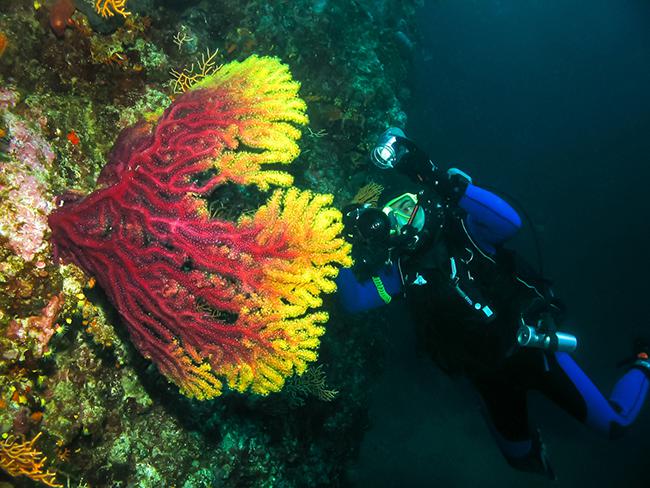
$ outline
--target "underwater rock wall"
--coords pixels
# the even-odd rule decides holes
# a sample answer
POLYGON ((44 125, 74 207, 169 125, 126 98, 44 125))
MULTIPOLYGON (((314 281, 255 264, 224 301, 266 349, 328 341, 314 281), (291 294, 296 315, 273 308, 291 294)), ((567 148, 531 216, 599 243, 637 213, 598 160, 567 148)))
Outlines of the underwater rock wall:
MULTIPOLYGON (((20 0, 3 5, 0 14, 0 437, 0 481, 19 486, 144 486, 343 486, 367 422, 366 399, 369 380, 382 365, 370 325, 361 320, 340 316, 331 297, 324 299, 331 316, 321 342, 318 361, 301 376, 290 377, 281 391, 264 396, 226 392, 215 400, 200 402, 184 397, 133 347, 119 316, 93 278, 72 265, 59 266, 53 258, 46 221, 57 196, 67 191, 90 193, 120 131, 148 113, 159 114, 175 98, 226 63, 256 54, 275 56, 288 64, 305 101, 310 122, 300 140, 301 154, 289 170, 298 185, 334 195, 335 206, 345 205, 364 180, 369 145, 385 126, 406 123, 402 105, 408 94, 406 80, 416 1, 318 0, 287 2, 109 0, 41 1, 20 0), (30 464, 17 469, 16 452, 32 453, 30 464)), ((210 210, 222 216, 229 211, 214 205, 210 210)))

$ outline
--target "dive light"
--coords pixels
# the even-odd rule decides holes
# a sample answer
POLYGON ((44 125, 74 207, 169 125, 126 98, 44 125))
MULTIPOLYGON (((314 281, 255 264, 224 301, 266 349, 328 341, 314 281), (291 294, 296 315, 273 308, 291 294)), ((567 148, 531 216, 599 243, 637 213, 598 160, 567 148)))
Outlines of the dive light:
POLYGON ((396 127, 391 127, 380 135, 371 153, 371 160, 379 169, 391 169, 395 167, 399 160, 407 151, 400 143, 398 138, 403 140, 405 136, 404 132, 400 129, 396 127))

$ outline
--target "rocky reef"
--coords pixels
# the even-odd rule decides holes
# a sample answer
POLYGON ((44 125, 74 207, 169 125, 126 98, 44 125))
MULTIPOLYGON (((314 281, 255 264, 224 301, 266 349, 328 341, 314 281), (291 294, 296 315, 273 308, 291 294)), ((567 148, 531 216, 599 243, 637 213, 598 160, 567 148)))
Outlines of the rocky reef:
MULTIPOLYGON (((47 2, 19 0, 7 3, 0 13, 0 486, 132 487, 260 487, 345 486, 367 421, 366 410, 369 385, 382 364, 371 322, 340 314, 331 295, 323 298, 329 316, 316 359, 301 375, 288 377, 280 391, 262 395, 225 390, 215 399, 201 401, 184 396, 133 345, 124 320, 94 276, 56 258, 47 219, 64 193, 92 193, 118 135, 128 126, 155 119, 178 98, 229 63, 255 55, 276 57, 289 67, 305 103, 309 123, 303 127, 299 155, 288 170, 296 186, 333 195, 333 206, 342 208, 366 180, 368 146, 385 126, 405 124, 403 105, 408 98, 406 79, 415 36, 412 26, 418 0, 301 0, 290 2, 183 0, 54 0, 47 2)), ((215 199, 205 202, 210 215, 233 219, 233 210, 215 199)), ((229 202, 238 202, 236 191, 227 188, 229 202)))

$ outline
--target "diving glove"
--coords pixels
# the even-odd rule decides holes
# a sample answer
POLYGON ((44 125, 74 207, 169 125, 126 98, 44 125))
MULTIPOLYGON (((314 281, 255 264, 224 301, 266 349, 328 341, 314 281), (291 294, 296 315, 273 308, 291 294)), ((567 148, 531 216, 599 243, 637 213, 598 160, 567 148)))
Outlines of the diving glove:
POLYGON ((639 369, 645 373, 650 379, 650 341, 643 338, 637 338, 634 342, 633 347, 634 351, 634 355, 626 358, 617 363, 617 367, 629 367, 639 369))
POLYGON ((632 365, 632 366, 642 370, 650 378, 650 344, 644 339, 639 338, 635 340, 635 353, 636 357, 632 365))

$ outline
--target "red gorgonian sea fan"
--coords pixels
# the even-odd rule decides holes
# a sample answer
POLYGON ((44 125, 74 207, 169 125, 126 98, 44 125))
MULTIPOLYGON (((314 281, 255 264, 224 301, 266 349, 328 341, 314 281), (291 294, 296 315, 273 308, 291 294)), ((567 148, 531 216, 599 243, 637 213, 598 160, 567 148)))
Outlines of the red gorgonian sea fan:
POLYGON ((340 212, 331 207, 332 195, 315 194, 292 187, 292 177, 284 172, 263 169, 267 163, 289 163, 299 154, 297 125, 306 124, 305 104, 298 96, 299 83, 293 81, 287 67, 274 58, 253 56, 242 62, 232 62, 176 99, 155 122, 142 121, 121 133, 98 180, 98 189, 84 198, 70 192, 60 198, 61 206, 48 217, 57 257, 76 264, 95 277, 121 315, 137 348, 188 396, 204 399, 220 395, 224 381, 232 389, 263 394, 281 389, 288 374, 304 372, 308 361, 314 361, 327 313, 313 310, 321 305, 320 293, 334 291, 337 265, 350 265, 349 246, 339 235, 342 229, 340 212), (263 206, 232 221, 208 215, 205 197, 228 184, 253 185, 263 191, 274 185, 289 188, 274 190, 263 206))

